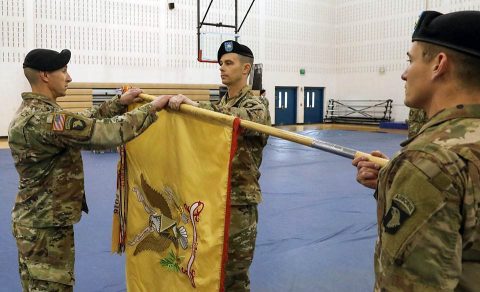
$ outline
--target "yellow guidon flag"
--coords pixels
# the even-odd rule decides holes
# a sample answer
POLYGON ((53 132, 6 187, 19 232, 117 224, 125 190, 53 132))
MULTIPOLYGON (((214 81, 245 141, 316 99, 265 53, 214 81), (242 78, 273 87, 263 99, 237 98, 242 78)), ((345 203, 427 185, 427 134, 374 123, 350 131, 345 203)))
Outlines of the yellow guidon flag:
POLYGON ((158 114, 158 120, 141 135, 129 143, 122 149, 118 172, 118 187, 114 213, 112 240, 112 252, 126 252, 126 281, 128 291, 223 291, 224 268, 227 259, 229 215, 231 161, 235 152, 239 123, 239 119, 233 119, 230 125, 182 114, 163 111, 158 114))

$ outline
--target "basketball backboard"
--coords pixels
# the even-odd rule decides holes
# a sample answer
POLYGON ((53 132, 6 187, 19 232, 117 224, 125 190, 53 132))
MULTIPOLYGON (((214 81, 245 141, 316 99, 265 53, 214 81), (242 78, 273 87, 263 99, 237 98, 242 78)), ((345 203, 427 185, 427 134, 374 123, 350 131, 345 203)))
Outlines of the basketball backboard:
POLYGON ((216 23, 206 22, 207 16, 212 6, 214 0, 210 0, 202 19, 201 16, 201 1, 197 0, 197 7, 197 61, 202 62, 217 63, 217 52, 221 43, 227 40, 234 40, 239 42, 239 32, 243 24, 255 1, 253 0, 239 26, 238 21, 238 0, 234 0, 234 11, 235 15, 234 20, 234 24, 225 24, 221 21, 216 23), (218 31, 202 31, 202 27, 207 26, 211 28, 215 27, 218 31), (227 28, 233 30, 229 32, 225 32, 227 28))
POLYGON ((238 34, 222 32, 201 32, 199 36, 200 40, 198 54, 198 61, 201 62, 217 63, 217 52, 220 44, 227 40, 234 40, 239 41, 240 36, 238 34))

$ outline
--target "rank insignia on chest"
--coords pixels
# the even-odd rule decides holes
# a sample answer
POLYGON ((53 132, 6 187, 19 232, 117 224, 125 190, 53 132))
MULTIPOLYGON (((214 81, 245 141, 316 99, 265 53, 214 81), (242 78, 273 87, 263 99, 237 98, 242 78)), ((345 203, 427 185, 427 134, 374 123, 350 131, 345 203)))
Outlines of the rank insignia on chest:
POLYGON ((55 131, 63 131, 65 127, 65 122, 66 118, 65 114, 55 114, 53 118, 52 125, 52 130, 55 131))
POLYGON ((387 212, 383 219, 383 225, 387 233, 391 234, 395 234, 400 228, 405 221, 413 214, 415 210, 415 206, 411 200, 405 196, 400 194, 396 194, 392 200, 392 204, 390 208, 387 212))

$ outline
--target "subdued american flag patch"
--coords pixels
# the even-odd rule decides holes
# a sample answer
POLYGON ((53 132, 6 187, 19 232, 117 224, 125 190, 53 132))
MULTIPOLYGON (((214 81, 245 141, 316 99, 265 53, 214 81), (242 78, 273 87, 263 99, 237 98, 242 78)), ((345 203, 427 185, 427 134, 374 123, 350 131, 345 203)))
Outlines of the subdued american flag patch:
POLYGON ((53 131, 63 131, 65 126, 65 121, 66 119, 65 114, 55 114, 54 121, 53 119, 52 127, 53 131))

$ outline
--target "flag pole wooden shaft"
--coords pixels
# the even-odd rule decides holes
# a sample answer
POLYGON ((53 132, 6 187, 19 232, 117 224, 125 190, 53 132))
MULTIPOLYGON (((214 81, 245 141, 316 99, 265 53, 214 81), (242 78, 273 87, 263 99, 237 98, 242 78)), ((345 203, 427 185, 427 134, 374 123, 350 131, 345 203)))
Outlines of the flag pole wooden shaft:
MULTIPOLYGON (((240 120, 240 125, 244 128, 257 131, 266 134, 300 144, 310 147, 318 149, 351 159, 362 156, 367 157, 369 161, 373 162, 383 167, 388 163, 388 160, 349 148, 335 144, 319 140, 306 136, 265 125, 246 120, 240 120)), ((180 104, 180 112, 199 117, 203 117, 213 119, 226 124, 231 125, 235 117, 185 104, 180 104)), ((138 96, 147 101, 151 101, 157 96, 155 96, 142 93, 138 96)))

